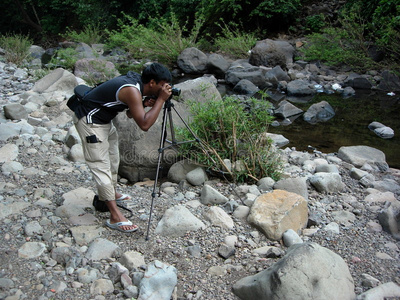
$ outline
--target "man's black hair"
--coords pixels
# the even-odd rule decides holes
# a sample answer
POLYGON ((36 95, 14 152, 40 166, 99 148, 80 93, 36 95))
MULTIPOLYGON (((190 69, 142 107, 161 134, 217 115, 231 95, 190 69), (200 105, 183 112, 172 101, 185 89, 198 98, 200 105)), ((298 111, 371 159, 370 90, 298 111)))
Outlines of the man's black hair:
POLYGON ((172 76, 170 72, 164 65, 157 63, 152 63, 152 64, 146 67, 142 72, 142 80, 143 84, 149 83, 151 79, 154 79, 157 84, 161 81, 165 81, 169 83, 172 81, 172 76))

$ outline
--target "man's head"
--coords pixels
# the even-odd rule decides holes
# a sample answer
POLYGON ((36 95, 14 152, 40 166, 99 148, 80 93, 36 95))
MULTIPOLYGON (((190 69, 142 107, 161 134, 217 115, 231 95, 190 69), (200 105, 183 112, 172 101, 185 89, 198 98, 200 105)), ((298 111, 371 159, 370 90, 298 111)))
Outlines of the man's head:
POLYGON ((172 76, 170 72, 164 65, 157 63, 152 63, 152 64, 146 67, 142 72, 142 80, 143 84, 149 83, 152 79, 157 83, 161 81, 170 82, 172 81, 172 76))

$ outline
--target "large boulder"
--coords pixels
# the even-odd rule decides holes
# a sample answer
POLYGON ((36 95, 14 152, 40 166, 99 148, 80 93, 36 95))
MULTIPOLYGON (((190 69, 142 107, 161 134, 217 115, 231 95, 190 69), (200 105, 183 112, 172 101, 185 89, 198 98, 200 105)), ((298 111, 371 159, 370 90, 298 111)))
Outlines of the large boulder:
POLYGON ((74 75, 68 71, 60 68, 54 70, 50 73, 36 82, 32 90, 33 92, 42 93, 48 93, 60 91, 69 91, 71 95, 75 87, 78 83, 74 75))
POLYGON ((225 75, 225 79, 227 83, 233 86, 237 84, 242 80, 247 80, 251 82, 256 86, 261 89, 268 87, 264 72, 261 68, 252 65, 247 62, 247 60, 238 60, 233 63, 227 71, 225 75))
POLYGON ((303 118, 306 121, 311 124, 314 124, 320 122, 325 122, 332 118, 335 114, 335 112, 331 105, 326 101, 321 101, 321 102, 311 105, 308 110, 304 113, 303 118))
POLYGON ((382 72, 381 77, 382 75, 382 79, 380 82, 378 86, 378 89, 391 92, 400 91, 400 77, 392 72, 387 70, 386 70, 382 72))
POLYGON ((339 148, 338 155, 339 158, 359 168, 363 166, 364 164, 368 164, 375 167, 381 171, 386 171, 389 167, 386 162, 386 158, 384 152, 374 148, 367 146, 359 145, 361 146, 344 146, 339 148))
POLYGON ((110 62, 103 59, 91 58, 85 58, 79 60, 75 63, 74 70, 74 75, 83 79, 89 82, 103 82, 113 78, 120 75, 114 64, 110 62))
POLYGON ((198 49, 194 47, 190 47, 192 48, 187 48, 181 52, 182 53, 178 56, 177 63, 178 65, 183 71, 184 72, 188 74, 201 74, 205 72, 206 72, 208 64, 208 56, 198 49))
POLYGON ((280 240, 283 234, 286 230, 291 229, 298 232, 306 226, 308 219, 308 212, 307 201, 300 195, 282 190, 275 190, 271 192, 263 194, 257 197, 252 206, 248 218, 248 222, 258 228, 268 239, 275 240, 280 240))
POLYGON ((291 44, 286 41, 273 40, 269 39, 265 39, 257 42, 255 46, 251 51, 249 60, 250 64, 257 66, 264 66, 271 67, 280 66, 284 69, 286 69, 288 64, 293 63, 293 57, 295 52, 295 48, 291 44))
POLYGON ((355 299, 354 284, 353 279, 345 262, 341 257, 330 250, 315 243, 304 243, 291 246, 285 256, 271 267, 255 275, 246 277, 240 280, 233 285, 233 293, 243 300, 275 300, 288 299, 292 300, 313 299, 335 300, 339 299, 344 300, 350 300, 355 299))

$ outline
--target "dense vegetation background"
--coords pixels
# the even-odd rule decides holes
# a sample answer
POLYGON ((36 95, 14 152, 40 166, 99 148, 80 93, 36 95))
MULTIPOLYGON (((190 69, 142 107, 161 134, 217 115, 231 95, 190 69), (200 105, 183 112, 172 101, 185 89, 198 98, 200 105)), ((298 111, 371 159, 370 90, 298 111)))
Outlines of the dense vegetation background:
MULTIPOLYGON (((368 50, 373 46, 383 53, 385 59, 398 62, 400 55, 400 4, 398 0, 347 0, 324 1, 302 0, 271 0, 267 1, 257 0, 139 0, 87 0, 83 1, 63 0, 2 0, 0 6, 3 16, 0 21, 1 35, 18 34, 28 35, 35 43, 45 46, 52 45, 71 32, 80 32, 89 28, 102 33, 101 38, 106 39, 127 29, 124 25, 144 26, 148 29, 161 31, 166 28, 161 24, 174 24, 175 31, 178 27, 183 37, 191 36, 191 40, 196 42, 198 47, 211 51, 216 39, 222 34, 226 36, 227 30, 236 34, 250 34, 255 38, 262 39, 273 37, 280 32, 290 37, 308 36, 318 46, 312 50, 310 58, 334 61, 343 49, 354 48, 362 52, 358 59, 363 60, 363 56, 368 56, 368 50), (316 11, 312 8, 322 4, 334 7, 334 12, 316 11), (328 40, 332 43, 327 50, 320 49, 328 40)), ((353 61, 353 58, 343 58, 340 62, 353 61)), ((247 42, 254 42, 250 38, 247 42)))

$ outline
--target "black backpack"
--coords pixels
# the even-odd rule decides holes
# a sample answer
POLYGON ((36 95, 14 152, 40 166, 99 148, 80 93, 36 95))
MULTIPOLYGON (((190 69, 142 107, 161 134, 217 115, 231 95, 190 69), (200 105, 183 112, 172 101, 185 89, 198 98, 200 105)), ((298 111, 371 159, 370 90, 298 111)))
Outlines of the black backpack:
POLYGON ((83 98, 87 93, 93 89, 94 88, 84 85, 79 85, 74 88, 74 93, 69 99, 67 102, 67 106, 73 111, 80 105, 83 100, 83 98))
MULTIPOLYGON (((95 195, 92 204, 96 211, 103 212, 108 212, 109 210, 107 206, 105 201, 100 201, 98 195, 95 195)), ((117 206, 129 212, 130 214, 129 218, 130 217, 133 215, 133 211, 129 208, 121 204, 117 203, 117 206)))

